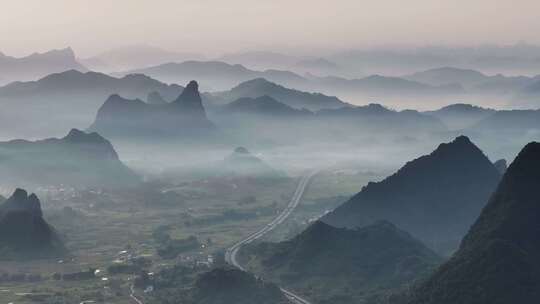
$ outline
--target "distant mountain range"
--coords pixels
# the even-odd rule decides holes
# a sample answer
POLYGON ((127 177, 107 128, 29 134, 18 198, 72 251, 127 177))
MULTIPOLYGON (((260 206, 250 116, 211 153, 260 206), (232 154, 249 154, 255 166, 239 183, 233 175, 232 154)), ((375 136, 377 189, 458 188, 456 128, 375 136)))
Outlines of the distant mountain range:
MULTIPOLYGON (((214 109, 211 113, 211 119, 231 138, 239 142, 248 143, 252 145, 275 145, 292 144, 296 145, 308 142, 364 142, 368 141, 373 143, 373 135, 377 134, 377 142, 410 136, 410 138, 415 136, 422 137, 427 135, 442 134, 448 130, 437 118, 414 111, 394 111, 377 104, 372 104, 365 106, 357 106, 347 105, 333 109, 322 109, 318 111, 300 110, 267 95, 256 98, 240 98, 230 103, 214 109), (294 128, 294 132, 289 131, 294 128)), ((294 98, 294 96, 286 96, 286 98, 294 98)))
POLYGON ((198 88, 197 82, 191 81, 173 102, 160 104, 149 104, 137 99, 133 100, 124 99, 118 95, 111 95, 99 109, 94 123, 88 129, 112 138, 124 137, 139 138, 146 138, 152 140, 162 138, 191 139, 195 140, 215 135, 216 129, 213 123, 208 120, 206 114, 198 88))
POLYGON ((317 57, 293 56, 274 52, 260 51, 249 51, 239 53, 227 54, 220 57, 216 60, 225 62, 231 64, 240 64, 251 69, 260 70, 272 69, 287 70, 302 74, 307 73, 322 76, 335 74, 340 72, 340 67, 335 63, 325 58, 317 57))
POLYGON ((412 291, 408 299, 403 303, 416 304, 448 304, 461 303, 465 304, 496 303, 536 303, 540 297, 540 236, 539 232, 540 214, 540 206, 538 202, 540 177, 540 144, 535 142, 525 146, 506 172, 495 192, 472 227, 464 238, 458 251, 427 280, 412 291))
MULTIPOLYGON (((95 113, 105 100, 112 94, 119 94, 127 98, 135 98, 146 99, 151 92, 157 92, 167 101, 172 101, 182 92, 183 87, 176 85, 168 85, 143 75, 128 75, 122 78, 115 78, 101 73, 89 72, 85 73, 73 70, 49 75, 37 81, 23 82, 16 82, 0 88, 0 104, 8 115, 4 114, 0 123, 1 128, 9 127, 10 135, 21 134, 18 136, 31 137, 48 136, 52 134, 63 134, 66 130, 66 126, 83 128, 89 125, 95 117, 95 113)), ((0 135, 4 133, 0 129, 0 135)))
POLYGON ((433 111, 427 111, 422 113, 433 116, 439 119, 451 130, 461 130, 472 126, 496 112, 496 110, 476 106, 468 104, 452 104, 433 111))
POLYGON ((459 242, 478 215, 500 179, 500 173, 489 160, 467 137, 461 136, 449 143, 442 144, 432 153, 409 162, 394 174, 380 182, 370 183, 348 201, 324 217, 321 221, 337 227, 361 227, 380 220, 387 220, 407 231, 441 254, 448 254, 457 248, 459 242))
POLYGON ((0 182, 4 185, 16 185, 20 184, 42 186, 65 186, 109 188, 135 186, 141 179, 120 161, 116 152, 110 142, 96 133, 86 133, 73 128, 64 138, 51 138, 37 141, 15 140, 0 143, 0 182))
POLYGON ((109 50, 89 58, 79 60, 86 66, 94 71, 111 72, 115 72, 130 69, 140 68, 157 65, 169 62, 179 62, 189 60, 203 59, 204 56, 195 53, 183 52, 174 52, 147 45, 131 45, 109 50))
POLYGON ((28 195, 27 191, 17 188, 10 198, 1 203, 0 208, 0 259, 40 258, 55 257, 63 255, 66 251, 56 231, 44 220, 40 202, 35 194, 28 195))
POLYGON ((301 110, 290 106, 277 100, 272 97, 267 95, 254 98, 250 97, 242 97, 223 106, 219 111, 226 115, 240 115, 238 114, 278 118, 312 115, 314 113, 304 108, 301 110))
POLYGON ((278 243, 260 243, 248 246, 240 251, 240 258, 247 267, 263 277, 289 287, 317 303, 373 303, 375 298, 381 298, 389 290, 402 288, 418 279, 429 275, 441 261, 440 257, 412 236, 388 222, 380 221, 368 226, 352 230, 333 227, 321 222, 316 222, 294 238, 278 243))
POLYGON ((76 58, 72 48, 67 48, 60 50, 54 50, 43 53, 35 53, 25 57, 18 58, 5 55, 0 52, 0 85, 13 81, 26 81, 39 79, 53 73, 62 72, 68 70, 78 70, 82 72, 87 71, 87 68, 82 65, 76 58))
POLYGON ((147 75, 151 77, 167 83, 185 83, 192 79, 196 79, 206 85, 202 88, 207 91, 217 91, 226 90, 242 82, 258 78, 264 78, 282 84, 296 85, 306 80, 302 77, 290 71, 271 70, 259 71, 251 70, 239 64, 233 65, 218 61, 187 61, 179 63, 167 63, 142 69, 137 69, 115 74, 120 76, 134 73, 147 75))
POLYGON ((333 96, 328 96, 318 93, 310 93, 288 88, 263 78, 258 78, 243 82, 228 91, 213 93, 213 95, 223 102, 231 102, 244 97, 257 98, 265 95, 273 98, 291 107, 298 109, 307 109, 313 111, 332 108, 339 108, 350 105, 333 96))

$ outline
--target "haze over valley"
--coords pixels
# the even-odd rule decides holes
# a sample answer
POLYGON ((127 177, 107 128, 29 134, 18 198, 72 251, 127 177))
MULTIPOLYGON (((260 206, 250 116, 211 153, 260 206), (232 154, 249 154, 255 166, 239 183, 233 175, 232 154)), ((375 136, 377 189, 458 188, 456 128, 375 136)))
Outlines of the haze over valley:
POLYGON ((536 304, 540 296, 540 143, 540 40, 532 29, 540 27, 537 1, 377 1, 227 1, 74 1, 61 0, 20 2, 7 0, 0 11, 0 175, 0 303, 16 304, 112 303, 119 304, 494 304, 536 304))

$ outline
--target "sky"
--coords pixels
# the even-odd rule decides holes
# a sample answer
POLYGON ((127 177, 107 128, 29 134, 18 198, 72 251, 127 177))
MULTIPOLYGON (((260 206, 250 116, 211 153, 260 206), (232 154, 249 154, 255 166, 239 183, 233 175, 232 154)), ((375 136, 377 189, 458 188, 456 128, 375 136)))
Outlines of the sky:
POLYGON ((386 46, 424 46, 428 45, 471 46, 486 44, 508 45, 521 41, 540 45, 540 20, 538 16, 540 1, 532 0, 327 0, 150 0, 0 0, 0 51, 9 55, 18 56, 71 46, 81 57, 90 56, 112 48, 136 44, 152 45, 171 50, 202 53, 210 55, 250 50, 268 50, 304 53, 316 50, 320 52, 386 46))

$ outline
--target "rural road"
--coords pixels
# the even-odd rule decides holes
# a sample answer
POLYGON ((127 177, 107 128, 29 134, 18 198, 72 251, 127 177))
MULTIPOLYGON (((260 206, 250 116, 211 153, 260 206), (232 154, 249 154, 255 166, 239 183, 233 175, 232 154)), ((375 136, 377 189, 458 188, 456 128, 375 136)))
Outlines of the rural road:
MULTIPOLYGON (((251 234, 244 239, 236 243, 225 251, 225 261, 241 270, 245 271, 245 268, 241 266, 237 260, 237 255, 240 249, 245 245, 260 238, 272 230, 285 221, 299 204, 302 198, 306 188, 312 178, 318 171, 312 171, 301 178, 294 194, 285 210, 282 212, 268 224, 259 230, 251 234)), ((299 304, 311 304, 309 301, 283 288, 280 288, 285 295, 292 303, 299 304)))

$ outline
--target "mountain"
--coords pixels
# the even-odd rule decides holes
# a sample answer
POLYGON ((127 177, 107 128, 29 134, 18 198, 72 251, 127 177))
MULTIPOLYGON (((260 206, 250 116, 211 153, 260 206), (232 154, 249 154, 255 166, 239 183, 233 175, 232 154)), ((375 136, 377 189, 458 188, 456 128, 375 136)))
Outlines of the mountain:
POLYGON ((276 281, 297 291, 318 303, 369 303, 389 290, 402 288, 415 280, 428 275, 440 263, 441 258, 415 238, 388 222, 380 221, 368 226, 351 230, 333 227, 318 221, 290 240, 278 243, 260 243, 248 246, 240 251, 240 259, 248 267, 265 278, 276 281))
POLYGON ((502 136, 500 135, 510 136, 525 135, 529 133, 534 136, 540 132, 540 110, 500 110, 475 124, 469 128, 470 131, 483 134, 488 134, 502 136))
POLYGON ((111 95, 99 109, 94 122, 88 130, 96 131, 108 137, 140 137, 149 139, 166 138, 174 137, 188 139, 188 138, 197 139, 197 137, 213 135, 216 130, 214 124, 207 119, 198 88, 197 82, 191 81, 177 98, 172 103, 156 104, 148 104, 138 99, 132 100, 123 98, 118 95, 111 95))
POLYGON ((401 94, 419 96, 441 94, 455 94, 462 93, 463 89, 460 85, 452 84, 448 85, 434 86, 398 77, 376 75, 372 75, 367 77, 354 79, 349 79, 338 77, 329 76, 316 78, 312 80, 315 84, 323 86, 327 90, 364 94, 375 98, 379 97, 401 95, 401 94))
POLYGON ((540 214, 540 207, 538 199, 540 195, 540 143, 533 142, 526 145, 509 167, 493 195, 472 227, 464 238, 459 249, 450 260, 443 265, 425 282, 413 290, 407 303, 416 304, 441 304, 460 303, 464 304, 489 303, 537 303, 540 296, 540 236, 539 232, 540 214))
POLYGON ((327 109, 316 112, 317 119, 325 122, 329 128, 340 128, 341 132, 357 134, 373 133, 386 134, 414 136, 424 134, 433 134, 446 131, 446 128, 438 119, 413 110, 409 110, 397 111, 389 109, 379 104, 369 104, 365 106, 349 107, 344 107, 337 109, 327 109))
POLYGON ((172 101, 179 95, 183 88, 177 85, 168 85, 143 75, 130 75, 120 78, 112 77, 101 73, 89 72, 84 73, 73 70, 49 75, 37 81, 25 82, 16 82, 0 88, 0 104, 4 109, 4 113, 10 113, 0 120, 0 133, 6 132, 9 137, 17 136, 37 138, 41 136, 60 135, 66 133, 66 126, 82 128, 88 126, 92 121, 96 112, 106 98, 113 94, 119 94, 127 98, 146 98, 149 93, 156 91, 167 101, 172 101), (48 119, 44 119, 44 111, 46 111, 48 119))
POLYGON ((324 222, 337 227, 361 227, 379 220, 387 220, 416 236, 431 248, 443 254, 447 254, 453 251, 478 215, 500 179, 500 174, 487 157, 466 136, 459 136, 453 142, 441 144, 434 152, 409 162, 394 174, 380 182, 370 183, 348 201, 323 218, 324 222))
POLYGON ((464 87, 469 88, 480 84, 489 81, 489 77, 480 72, 474 70, 451 67, 442 67, 440 68, 436 68, 404 76, 403 78, 414 81, 435 86, 458 84, 464 87))
POLYGON ((221 171, 225 175, 255 176, 266 177, 283 177, 285 174, 273 168, 258 157, 252 154, 244 147, 237 147, 231 154, 224 158, 224 159, 218 166, 217 171, 221 171))
POLYGON ((35 194, 28 195, 27 191, 17 188, 10 198, 3 202, 0 206, 0 259, 27 258, 42 258, 62 255, 66 251, 54 228, 47 224, 43 217, 40 201, 35 194))
POLYGON ((222 113, 230 115, 237 114, 241 114, 259 116, 265 116, 269 118, 276 117, 274 118, 281 117, 308 116, 314 114, 306 109, 301 110, 293 108, 267 95, 264 95, 256 98, 246 97, 240 98, 222 107, 222 113))
POLYGON ((192 79, 197 79, 206 85, 205 90, 210 91, 218 91, 228 89, 242 82, 257 78, 266 78, 272 81, 282 84, 289 84, 293 85, 304 82, 304 78, 292 72, 276 70, 270 70, 258 71, 249 69, 239 64, 230 64, 218 61, 187 61, 179 63, 168 63, 141 69, 132 70, 116 74, 120 75, 133 74, 144 74, 156 79, 169 83, 184 83, 192 79))
POLYGON ((37 141, 15 140, 0 143, 0 182, 5 185, 12 185, 23 184, 41 186, 56 186, 95 187, 110 188, 122 186, 132 186, 139 182, 139 178, 119 160, 118 156, 110 142, 96 133, 86 133, 73 128, 64 138, 51 138, 37 141))
POLYGON ((202 59, 200 54, 185 52, 174 52, 147 45, 131 45, 109 50, 92 57, 82 60, 83 63, 90 68, 97 71, 112 72, 116 72, 124 70, 147 67, 170 62, 178 62, 188 60, 202 59))
POLYGON ((185 274, 194 271, 177 266, 171 269, 165 269, 156 274, 155 291, 148 295, 153 301, 150 303, 177 303, 179 302, 189 304, 227 304, 231 303, 240 304, 250 304, 254 303, 267 304, 285 304, 289 302, 279 288, 274 284, 259 279, 248 273, 235 269, 220 267, 199 274, 193 279, 185 274))
POLYGON ((433 116, 439 119, 450 129, 455 130, 459 130, 467 128, 477 123, 483 119, 495 113, 496 110, 485 108, 480 107, 468 104, 453 104, 441 108, 437 110, 433 111, 427 111, 423 113, 433 116))
POLYGON ((266 51, 246 51, 248 52, 232 53, 223 55, 217 60, 231 64, 240 64, 251 69, 259 70, 272 69, 288 69, 302 59, 298 57, 279 53, 266 51))
POLYGON ((2 78, 2 83, 6 83, 12 81, 22 81, 35 80, 43 77, 49 74, 61 72, 69 70, 78 70, 82 72, 87 71, 86 67, 85 67, 78 62, 72 49, 70 47, 65 49, 57 50, 53 50, 43 53, 35 53, 25 57, 18 58, 5 55, 0 52, 0 78, 2 78))
POLYGON ((265 95, 273 98, 284 104, 297 109, 317 110, 331 108, 339 108, 350 105, 335 97, 328 96, 318 93, 312 93, 304 92, 293 89, 287 88, 263 78, 257 78, 242 83, 228 91, 213 94, 224 100, 230 102, 244 97, 257 98, 265 95))

